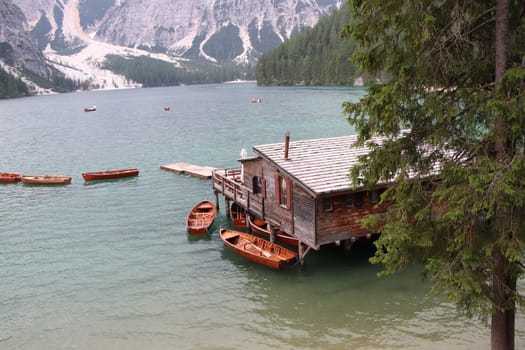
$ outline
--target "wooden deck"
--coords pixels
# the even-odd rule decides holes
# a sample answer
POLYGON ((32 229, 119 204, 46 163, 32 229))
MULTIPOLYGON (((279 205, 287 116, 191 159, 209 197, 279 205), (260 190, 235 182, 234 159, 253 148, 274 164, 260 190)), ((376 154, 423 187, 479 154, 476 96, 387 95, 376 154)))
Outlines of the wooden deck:
POLYGON ((160 167, 161 169, 179 174, 186 174, 195 177, 203 179, 211 179, 212 174, 215 169, 214 167, 206 166, 199 166, 184 162, 179 162, 174 164, 162 165, 160 167))
POLYGON ((247 211, 258 215, 259 216, 264 216, 264 200, 259 196, 254 195, 250 189, 242 183, 240 178, 241 172, 241 168, 231 168, 227 169, 220 169, 213 171, 213 188, 216 193, 220 193, 228 200, 236 203, 247 211))

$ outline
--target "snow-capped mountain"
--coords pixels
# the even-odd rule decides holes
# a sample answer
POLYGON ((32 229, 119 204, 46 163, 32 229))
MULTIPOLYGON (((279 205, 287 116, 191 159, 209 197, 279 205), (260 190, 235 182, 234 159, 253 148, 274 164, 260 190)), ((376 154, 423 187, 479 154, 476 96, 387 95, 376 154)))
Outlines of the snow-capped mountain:
POLYGON ((146 55, 177 64, 183 60, 205 60, 218 63, 231 62, 253 64, 261 54, 275 47, 305 26, 313 26, 322 17, 340 7, 344 0, 149 0, 18 0, 0 0, 15 3, 25 14, 27 25, 47 59, 56 68, 72 78, 80 80, 88 80, 102 87, 112 86, 119 87, 126 84, 123 79, 99 68, 106 54, 111 53, 126 56, 146 55))

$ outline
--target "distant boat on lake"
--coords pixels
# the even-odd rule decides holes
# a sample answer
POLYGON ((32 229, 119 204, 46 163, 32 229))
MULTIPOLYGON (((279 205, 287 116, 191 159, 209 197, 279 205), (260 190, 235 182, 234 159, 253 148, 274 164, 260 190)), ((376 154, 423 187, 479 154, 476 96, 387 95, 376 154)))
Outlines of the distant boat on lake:
POLYGON ((70 184, 72 179, 71 176, 61 175, 25 175, 21 177, 21 181, 26 184, 41 185, 63 185, 70 184))
POLYGON ((96 111, 96 107, 94 104, 93 106, 85 107, 84 110, 86 112, 91 112, 96 111))
POLYGON ((92 172, 87 172, 81 173, 85 181, 100 180, 112 179, 119 178, 135 176, 139 175, 139 169, 135 168, 130 168, 126 169, 121 169, 111 170, 92 172))
POLYGON ((18 173, 0 173, 0 182, 5 183, 10 183, 17 182, 21 181, 21 175, 18 173))

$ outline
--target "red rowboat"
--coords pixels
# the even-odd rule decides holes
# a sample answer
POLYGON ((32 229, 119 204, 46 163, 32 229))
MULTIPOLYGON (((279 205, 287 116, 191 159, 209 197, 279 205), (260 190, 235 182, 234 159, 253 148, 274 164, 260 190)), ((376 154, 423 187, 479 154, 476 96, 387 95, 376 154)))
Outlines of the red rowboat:
POLYGON ((95 172, 87 172, 81 173, 85 181, 100 180, 120 178, 124 177, 137 176, 139 173, 139 169, 135 168, 131 168, 127 169, 120 169, 103 171, 95 172))
POLYGON ((18 173, 0 173, 0 182, 5 183, 10 183, 17 182, 21 181, 21 175, 18 173))
POLYGON ((217 212, 216 207, 211 201, 205 200, 200 202, 192 208, 187 217, 186 226, 188 233, 193 236, 200 236, 208 234, 209 230, 213 223, 217 212))
POLYGON ((296 263, 297 259, 297 253, 281 246, 263 239, 250 234, 234 230, 224 228, 220 230, 220 236, 226 246, 228 247, 238 254, 250 260, 275 269, 282 269, 296 263))
MULTIPOLYGON (((248 215, 247 219, 250 229, 254 232, 258 234, 266 237, 270 237, 270 233, 269 226, 268 222, 259 218, 253 217, 255 216, 248 215)), ((291 246, 298 247, 298 239, 281 230, 280 228, 275 228, 274 231, 276 237, 278 241, 284 244, 291 246)))
POLYGON ((232 203, 230 209, 230 218, 232 222, 233 225, 238 228, 247 228, 246 213, 246 211, 241 207, 235 203, 232 203))

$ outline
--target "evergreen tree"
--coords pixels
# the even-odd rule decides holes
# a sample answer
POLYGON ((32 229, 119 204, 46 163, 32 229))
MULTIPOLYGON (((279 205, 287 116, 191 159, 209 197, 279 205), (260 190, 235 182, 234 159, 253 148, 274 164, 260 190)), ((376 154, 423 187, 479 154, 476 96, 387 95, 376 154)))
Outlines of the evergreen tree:
POLYGON ((29 92, 27 87, 23 81, 17 78, 0 68, 0 98, 11 98, 24 96, 28 96, 29 92))
MULTIPOLYGON (((392 201, 372 262, 384 264, 386 273, 393 273, 411 263, 423 263, 430 274, 435 291, 444 291, 468 316, 491 317, 491 349, 514 349, 515 308, 525 300, 517 289, 517 279, 524 274, 525 204, 525 4, 522 0, 442 1, 414 1, 350 0, 353 19, 343 31, 359 46, 352 59, 366 71, 372 74, 384 72, 392 78, 387 83, 370 86, 367 95, 360 102, 343 104, 351 122, 356 128, 361 146, 373 135, 382 135, 387 140, 381 145, 372 146, 372 152, 361 158, 361 164, 350 171, 354 184, 361 180, 369 187, 379 181, 394 181, 382 199, 392 201), (436 161, 441 163, 439 178, 433 177, 436 161), (413 177, 414 172, 421 175, 420 179, 413 177)), ((378 223, 377 218, 370 217, 366 221, 371 227, 378 223)))
POLYGON ((348 60, 353 49, 353 44, 348 40, 344 40, 339 34, 346 24, 349 16, 349 7, 344 7, 329 16, 323 18, 312 28, 305 28, 276 48, 262 55, 258 62, 255 74, 258 85, 269 85, 316 84, 331 85, 335 84, 339 85, 352 84, 356 76, 355 66, 348 60))

